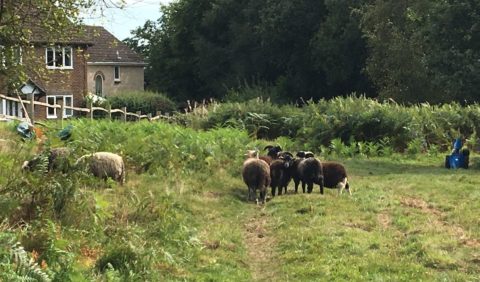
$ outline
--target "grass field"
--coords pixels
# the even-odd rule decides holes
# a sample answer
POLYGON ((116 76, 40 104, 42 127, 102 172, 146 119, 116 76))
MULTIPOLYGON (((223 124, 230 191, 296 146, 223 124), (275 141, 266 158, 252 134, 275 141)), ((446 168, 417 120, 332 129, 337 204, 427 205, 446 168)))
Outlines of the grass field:
MULTIPOLYGON (((320 195, 318 185, 312 194, 294 194, 291 182, 288 194, 270 199, 264 207, 246 202, 247 190, 240 176, 242 155, 238 154, 234 160, 223 159, 217 164, 207 156, 204 167, 189 169, 174 167, 166 171, 135 172, 130 158, 126 184, 122 186, 112 182, 106 183, 83 175, 69 174, 68 179, 78 179, 79 185, 60 215, 39 204, 38 211, 30 220, 21 219, 22 197, 15 197, 15 192, 5 190, 10 174, 16 174, 27 182, 36 180, 21 173, 18 165, 29 153, 30 144, 19 154, 16 145, 1 146, 0 155, 4 171, 0 173, 1 210, 0 241, 2 249, 9 250, 11 242, 19 241, 28 253, 54 281, 342 281, 480 281, 480 160, 473 154, 470 170, 447 170, 442 168, 443 156, 418 155, 409 157, 395 154, 389 157, 337 159, 346 164, 353 193, 339 196, 336 191, 327 189, 325 195, 320 195)), ((244 144, 244 139, 231 132, 231 136, 220 142, 217 135, 211 141, 201 132, 202 146, 212 143, 210 150, 214 152, 226 144, 236 145, 230 138, 240 139, 239 152, 256 143, 244 144)), ((0 251, 0 270, 19 273, 7 250, 0 251)), ((59 175, 48 175, 40 181, 68 185, 68 180, 58 180, 59 175)), ((185 150, 181 142, 189 138, 182 129, 174 128, 173 132, 180 132, 183 137, 177 140, 178 150, 185 150)), ((3 140, 17 137, 3 129, 3 140)), ((187 154, 184 159, 189 160, 195 157, 187 154)), ((0 274, 0 280, 9 280, 0 274)))
POLYGON ((197 199, 202 214, 208 219, 200 229, 201 241, 205 243, 204 256, 209 260, 205 266, 210 271, 197 273, 202 267, 192 269, 192 277, 220 280, 296 281, 331 280, 359 281, 364 280, 387 281, 478 281, 480 277, 480 221, 478 215, 480 211, 480 193, 477 188, 480 184, 479 170, 448 171, 444 169, 435 161, 393 161, 386 159, 350 160, 345 162, 350 172, 354 196, 338 196, 334 190, 328 190, 323 197, 317 189, 311 194, 294 194, 290 186, 290 194, 273 198, 264 208, 243 202, 246 192, 240 180, 227 175, 207 185, 202 197, 197 199), (240 272, 230 273, 225 272, 233 263, 240 272), (213 276, 198 276, 216 270, 221 271, 213 276))

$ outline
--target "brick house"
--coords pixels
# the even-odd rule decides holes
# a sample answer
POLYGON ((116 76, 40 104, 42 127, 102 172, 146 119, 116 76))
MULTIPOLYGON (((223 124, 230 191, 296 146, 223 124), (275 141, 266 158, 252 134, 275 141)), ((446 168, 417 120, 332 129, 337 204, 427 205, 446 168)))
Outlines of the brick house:
MULTIPOLYGON (((30 41, 34 47, 27 51, 22 52, 21 59, 22 63, 33 67, 28 68, 27 73, 29 78, 19 90, 23 99, 27 99, 27 95, 33 93, 35 101, 56 105, 61 105, 79 107, 85 107, 85 98, 88 93, 97 93, 103 96, 112 95, 120 91, 132 91, 136 90, 143 91, 144 75, 143 71, 145 64, 139 56, 102 27, 95 27, 87 26, 80 31, 72 32, 60 39, 53 40, 47 36, 40 29, 32 28, 32 35, 30 41), (95 89, 97 79, 100 84, 100 92, 95 89)), ((2 99, 0 103, 0 114, 22 117, 25 115, 20 104, 16 102, 2 99)), ((35 106, 35 119, 55 119, 61 117, 60 109, 35 106)), ((76 115, 71 109, 64 109, 63 117, 76 115)), ((0 94, 4 94, 5 88, 1 86, 3 80, 0 76, 0 94)))

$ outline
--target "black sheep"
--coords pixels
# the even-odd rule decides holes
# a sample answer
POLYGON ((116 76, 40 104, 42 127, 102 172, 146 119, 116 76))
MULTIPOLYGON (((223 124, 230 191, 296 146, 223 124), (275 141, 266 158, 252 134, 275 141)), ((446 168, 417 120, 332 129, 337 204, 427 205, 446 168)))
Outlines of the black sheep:
POLYGON ((278 154, 278 158, 271 163, 270 168, 271 183, 270 185, 272 188, 272 196, 275 196, 277 186, 278 188, 278 195, 282 195, 282 189, 286 195, 288 185, 292 177, 290 168, 293 162, 293 155, 288 152, 281 152, 278 154))
MULTIPOLYGON (((307 187, 307 193, 311 193, 313 189, 313 184, 316 184, 320 186, 320 193, 323 194, 324 186, 324 181, 323 170, 321 162, 317 158, 313 157, 307 157, 301 161, 298 165, 297 172, 302 183, 302 189, 305 194, 305 184, 307 187)), ((305 154, 308 155, 310 154, 305 154)))

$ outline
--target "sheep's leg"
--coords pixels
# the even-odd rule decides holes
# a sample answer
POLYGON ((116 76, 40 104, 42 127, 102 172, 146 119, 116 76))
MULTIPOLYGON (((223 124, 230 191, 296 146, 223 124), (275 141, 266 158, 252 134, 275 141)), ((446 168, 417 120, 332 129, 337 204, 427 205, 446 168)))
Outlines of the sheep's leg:
POLYGON ((323 196, 324 192, 324 179, 322 175, 319 182, 320 182, 319 186, 320 184, 320 192, 323 196))
POLYGON ((262 189, 260 192, 260 200, 262 204, 265 204, 266 194, 266 189, 262 189))
POLYGON ((294 185, 295 193, 299 193, 298 192, 299 181, 294 179, 294 185))
POLYGON ((287 186, 284 186, 284 194, 287 194, 287 186))
POLYGON ((305 189, 306 184, 303 180, 302 183, 302 189, 304 194, 306 192, 305 189))
POLYGON ((256 197, 255 189, 252 187, 248 187, 249 192, 248 197, 248 201, 254 201, 256 197))
MULTIPOLYGON (((272 186, 272 197, 275 197, 276 190, 276 186, 272 186)), ((279 190, 279 196, 281 194, 279 190)))
POLYGON ((310 193, 313 191, 313 182, 311 182, 307 183, 308 187, 307 185, 307 192, 310 193))
POLYGON ((350 190, 349 184, 347 178, 345 181, 346 183, 345 188, 349 193, 349 195, 352 195, 351 188, 350 190))
POLYGON ((283 187, 281 186, 279 186, 278 194, 279 196, 282 195, 282 191, 283 187))
POLYGON ((339 196, 340 195, 342 194, 344 189, 346 188, 347 178, 344 178, 342 181, 337 184, 338 192, 339 196))

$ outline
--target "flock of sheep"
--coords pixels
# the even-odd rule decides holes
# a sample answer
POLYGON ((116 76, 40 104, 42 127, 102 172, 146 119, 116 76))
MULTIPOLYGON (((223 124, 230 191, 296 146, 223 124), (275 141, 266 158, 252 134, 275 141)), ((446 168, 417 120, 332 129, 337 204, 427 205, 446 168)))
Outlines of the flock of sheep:
MULTIPOLYGON (((126 175, 125 165, 122 157, 116 154, 108 152, 96 152, 96 153, 84 155, 76 160, 74 167, 81 167, 81 165, 88 162, 88 169, 93 175, 104 179, 111 178, 121 184, 125 184, 125 173, 126 175)), ((70 149, 63 147, 51 148, 47 153, 47 170, 50 171, 68 167, 68 159, 71 153, 70 149)), ((21 167, 25 170, 35 170, 39 164, 42 163, 42 155, 38 155, 29 161, 25 161, 21 167)))
POLYGON ((303 193, 307 192, 312 193, 314 183, 320 186, 320 193, 323 194, 324 187, 329 188, 337 188, 340 195, 345 188, 351 195, 346 170, 344 166, 337 162, 321 162, 312 152, 298 151, 295 157, 289 152, 284 152, 280 146, 269 146, 264 147, 268 152, 266 156, 259 156, 258 151, 253 150, 249 150, 246 155, 247 159, 244 161, 242 173, 243 179, 248 188, 248 201, 255 201, 264 204, 266 200, 267 189, 270 185, 272 189, 272 196, 274 197, 278 187, 278 195, 287 192, 288 183, 293 179, 295 186, 295 193, 298 193, 298 187, 301 181, 303 193), (259 190, 260 198, 257 199, 257 190, 259 190))
MULTIPOLYGON (((320 193, 323 194, 325 188, 337 188, 340 195, 345 188, 351 195, 345 167, 341 164, 336 162, 322 162, 311 152, 300 151, 294 156, 290 152, 282 151, 282 147, 269 145, 264 148, 269 152, 264 156, 259 156, 258 151, 247 151, 247 158, 243 164, 242 177, 248 188, 248 200, 260 202, 264 204, 266 200, 267 188, 271 186, 272 196, 278 195, 287 192, 288 185, 292 179, 295 185, 295 193, 297 193, 299 184, 301 183, 303 192, 312 193, 314 184, 320 185, 320 193), (257 199, 257 189, 260 193, 261 198, 257 199)), ((78 158, 73 166, 77 167, 87 163, 89 172, 95 176, 105 179, 110 178, 124 185, 126 171, 124 162, 122 157, 116 154, 108 152, 97 152, 92 154, 88 154, 78 158)), ((70 149, 63 147, 49 149, 47 153, 47 170, 50 171, 71 166, 65 166, 71 153, 70 149)), ((41 154, 29 161, 25 161, 21 167, 25 170, 34 170, 42 161, 41 154)))

